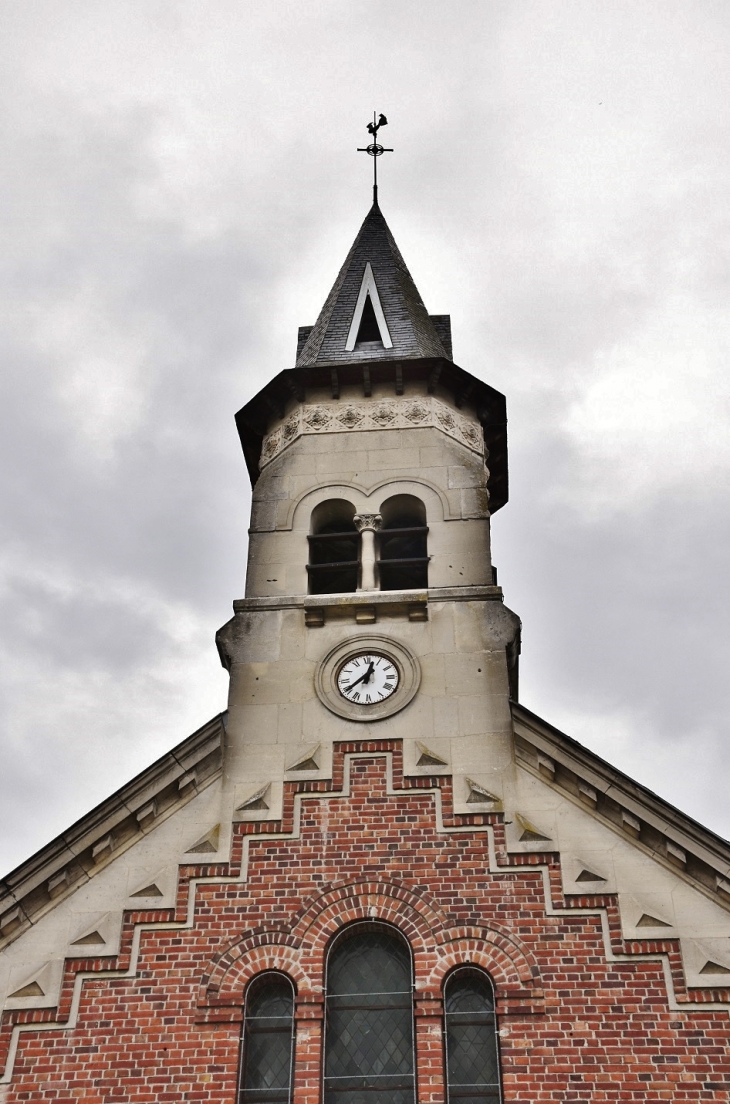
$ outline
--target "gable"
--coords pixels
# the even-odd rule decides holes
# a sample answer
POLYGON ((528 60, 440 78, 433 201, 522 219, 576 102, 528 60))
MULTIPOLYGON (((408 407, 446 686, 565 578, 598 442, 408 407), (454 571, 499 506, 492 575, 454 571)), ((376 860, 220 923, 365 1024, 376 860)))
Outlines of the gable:
POLYGON ((124 910, 143 908, 168 908, 175 903, 178 864, 193 861, 205 844, 208 860, 216 842, 215 828, 219 810, 223 717, 219 715, 0 882, 0 1007, 21 1009, 51 1007, 57 1003, 65 958, 119 955, 124 910))
POLYGON ((679 940, 687 985, 727 987, 730 964, 730 845, 519 705, 513 708, 515 731, 516 786, 512 797, 514 816, 506 834, 509 853, 528 853, 538 848, 559 854, 562 890, 566 895, 616 895, 623 937, 627 940, 679 940), (541 841, 534 840, 530 829, 540 832, 541 841))

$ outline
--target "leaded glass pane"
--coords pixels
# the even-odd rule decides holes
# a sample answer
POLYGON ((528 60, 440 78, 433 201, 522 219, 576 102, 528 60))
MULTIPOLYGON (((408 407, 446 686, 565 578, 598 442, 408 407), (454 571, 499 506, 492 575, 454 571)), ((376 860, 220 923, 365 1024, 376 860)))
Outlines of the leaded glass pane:
POLYGON ((387 1096, 388 1104, 414 1104, 413 1021, 410 955, 404 941, 386 929, 373 928, 345 938, 332 953, 328 969, 325 1082, 325 1104, 374 1104, 387 1096))
POLYGON ((445 997, 445 1015, 447 1062, 447 1083, 449 1104, 498 1104, 500 1097, 496 1026, 492 988, 486 976, 475 970, 463 970, 452 976, 447 983, 445 997))
POLYGON ((291 1093, 291 1072, 293 1037, 293 991, 290 983, 283 977, 267 976, 254 985, 247 999, 244 1019, 243 1062, 239 1104, 289 1104, 291 1093))

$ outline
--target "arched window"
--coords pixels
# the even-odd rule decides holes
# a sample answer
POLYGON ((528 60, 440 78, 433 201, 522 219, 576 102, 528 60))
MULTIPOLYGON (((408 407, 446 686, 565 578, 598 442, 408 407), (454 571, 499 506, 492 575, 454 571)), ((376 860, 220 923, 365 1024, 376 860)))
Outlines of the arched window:
POLYGON ((357 589, 360 549, 360 536, 354 523, 355 507, 345 500, 331 499, 319 504, 312 512, 309 540, 309 562, 307 568, 309 579, 309 594, 319 594, 353 592, 357 589))
POLYGON ((290 1104, 292 1092, 292 1076, 294 1036, 293 1025, 294 992, 291 981, 282 974, 266 973, 253 980, 246 994, 242 1048, 240 1082, 238 1104, 290 1104))
POLYGON ((380 924, 370 923, 345 930, 334 944, 328 960, 326 1002, 324 1104, 415 1104, 415 1071, 413 1037, 412 971, 410 949, 405 941, 395 930, 380 924))
POLYGON ((463 967, 451 974, 446 982, 444 994, 447 1084, 447 1104, 500 1104, 500 1086, 496 1023, 493 988, 489 979, 483 972, 472 967, 463 967))
POLYGON ((428 568, 426 512, 424 504, 415 496, 403 494, 394 496, 384 502, 381 508, 383 523, 379 535, 379 566, 380 589, 385 591, 405 589, 424 588, 428 587, 428 568))

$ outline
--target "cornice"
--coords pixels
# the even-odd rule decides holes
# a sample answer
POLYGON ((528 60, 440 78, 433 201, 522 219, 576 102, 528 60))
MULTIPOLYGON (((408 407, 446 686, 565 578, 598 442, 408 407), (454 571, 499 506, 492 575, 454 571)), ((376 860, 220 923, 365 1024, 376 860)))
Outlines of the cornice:
POLYGON ((519 704, 513 702, 512 710, 515 732, 515 753, 518 762, 612 828, 717 903, 730 910, 730 844, 577 742, 519 704))
POLYGON ((221 773, 225 714, 219 714, 88 813, 0 881, 0 949, 16 938, 64 899, 213 782, 221 773))

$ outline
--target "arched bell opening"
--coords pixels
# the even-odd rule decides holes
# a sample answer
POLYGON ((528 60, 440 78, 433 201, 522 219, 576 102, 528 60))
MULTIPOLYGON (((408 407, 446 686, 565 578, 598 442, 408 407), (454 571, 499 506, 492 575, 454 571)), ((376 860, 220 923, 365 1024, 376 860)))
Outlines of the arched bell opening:
POLYGON ((353 504, 343 499, 331 499, 318 504, 312 511, 309 537, 309 561, 307 567, 310 594, 347 593, 357 590, 360 553, 360 535, 354 523, 355 509, 353 504))
POLYGON ((419 498, 409 494, 399 494, 388 499, 381 505, 382 526, 378 535, 378 569, 381 591, 416 589, 428 588, 428 563, 427 540, 428 530, 425 505, 419 498))

